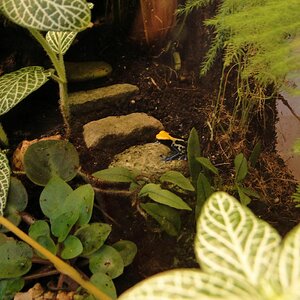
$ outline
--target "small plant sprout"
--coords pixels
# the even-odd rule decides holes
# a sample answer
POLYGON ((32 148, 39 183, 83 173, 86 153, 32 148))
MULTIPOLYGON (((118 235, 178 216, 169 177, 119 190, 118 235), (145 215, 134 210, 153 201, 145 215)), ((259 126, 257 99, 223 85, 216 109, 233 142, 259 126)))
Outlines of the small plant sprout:
POLYGON ((300 282, 300 224, 291 230, 283 240, 275 229, 264 221, 258 218, 246 207, 242 205, 234 198, 223 192, 217 192, 212 195, 204 205, 197 223, 197 232, 195 240, 195 255, 202 270, 192 269, 180 269, 168 271, 154 276, 141 282, 121 295, 118 300, 130 300, 137 299, 141 300, 206 299, 222 300, 226 299, 267 300, 297 300, 300 296, 299 286, 300 282))

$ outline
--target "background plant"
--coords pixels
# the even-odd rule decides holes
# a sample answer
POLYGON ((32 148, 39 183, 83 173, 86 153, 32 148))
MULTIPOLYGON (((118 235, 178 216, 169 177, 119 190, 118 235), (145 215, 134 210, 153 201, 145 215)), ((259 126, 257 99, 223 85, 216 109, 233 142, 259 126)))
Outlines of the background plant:
MULTIPOLYGON (((233 113, 234 118, 230 123, 229 132, 234 130, 236 119, 240 119, 240 126, 245 128, 249 122, 249 117, 252 111, 262 108, 265 100, 270 97, 269 86, 276 92, 283 89, 290 91, 292 86, 289 80, 299 71, 299 36, 300 26, 298 21, 299 1, 284 1, 277 0, 273 1, 229 0, 222 0, 215 17, 204 22, 206 25, 214 28, 215 34, 212 44, 201 67, 200 74, 205 75, 215 60, 218 53, 223 51, 223 73, 214 115, 211 122, 212 129, 219 119, 224 99, 226 87, 230 73, 236 73, 236 91, 237 99, 233 113)), ((208 0, 188 0, 185 7, 180 10, 190 12, 195 8, 200 8, 213 2, 208 0)))
POLYGON ((141 299, 218 299, 255 299, 259 300, 278 299, 289 299, 294 300, 299 299, 300 267, 299 258, 300 224, 291 230, 283 240, 275 229, 265 222, 258 218, 246 207, 242 205, 234 198, 223 192, 217 192, 211 196, 204 205, 197 223, 197 232, 195 240, 195 255, 202 270, 188 269, 181 269, 168 271, 154 276, 141 282, 120 296, 119 300, 141 299))

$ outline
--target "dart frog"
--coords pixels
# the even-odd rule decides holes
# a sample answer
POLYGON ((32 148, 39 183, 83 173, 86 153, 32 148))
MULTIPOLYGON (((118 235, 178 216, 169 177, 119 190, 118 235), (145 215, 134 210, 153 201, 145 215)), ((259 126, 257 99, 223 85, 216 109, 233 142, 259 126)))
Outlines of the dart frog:
POLYGON ((187 143, 184 139, 176 138, 172 137, 168 132, 164 131, 160 131, 156 136, 157 141, 167 146, 171 149, 171 154, 163 159, 166 161, 177 160, 186 160, 186 153, 187 143))

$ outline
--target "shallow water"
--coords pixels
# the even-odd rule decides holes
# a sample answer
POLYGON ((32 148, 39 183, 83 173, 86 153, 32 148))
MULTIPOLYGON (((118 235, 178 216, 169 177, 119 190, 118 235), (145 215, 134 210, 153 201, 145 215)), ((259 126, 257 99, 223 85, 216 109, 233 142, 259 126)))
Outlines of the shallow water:
MULTIPOLYGON (((277 105, 278 112, 278 116, 279 120, 276 125, 277 137, 277 149, 279 153, 286 163, 296 179, 300 182, 300 154, 293 153, 292 149, 295 141, 300 138, 300 121, 293 115, 291 111, 282 101, 278 100, 277 105)), ((300 95, 292 95, 285 93, 281 93, 284 98, 292 108, 294 112, 298 115, 300 120, 300 95)), ((300 87, 300 78, 296 80, 296 84, 300 87)))

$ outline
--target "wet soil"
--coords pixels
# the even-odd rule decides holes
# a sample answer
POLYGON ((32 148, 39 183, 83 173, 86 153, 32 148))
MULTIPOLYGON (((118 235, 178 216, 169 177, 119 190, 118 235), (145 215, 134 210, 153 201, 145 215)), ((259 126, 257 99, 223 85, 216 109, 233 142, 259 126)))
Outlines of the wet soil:
MULTIPOLYGON (((218 92, 221 70, 220 56, 206 77, 199 78, 199 66, 208 48, 211 37, 209 30, 201 25, 204 18, 212 14, 214 8, 193 13, 187 21, 185 31, 180 40, 176 41, 176 49, 180 54, 182 64, 180 70, 175 71, 171 53, 161 45, 150 48, 139 45, 110 28, 102 26, 93 28, 81 33, 76 43, 66 56, 66 60, 74 61, 95 60, 104 60, 112 65, 114 71, 109 78, 82 84, 70 85, 68 90, 73 91, 98 87, 116 83, 130 83, 138 86, 141 92, 124 104, 77 117, 72 120, 72 132, 71 141, 79 151, 82 168, 90 173, 107 167, 115 149, 88 150, 85 146, 82 137, 82 125, 90 121, 113 115, 123 115, 134 112, 144 112, 160 120, 168 131, 175 136, 186 138, 193 127, 198 131, 201 143, 202 155, 209 158, 218 167, 225 187, 233 184, 233 161, 235 156, 242 151, 247 158, 258 140, 262 141, 262 151, 255 169, 251 168, 245 182, 245 186, 253 188, 261 195, 260 199, 253 200, 249 206, 256 215, 269 222, 283 235, 300 222, 300 213, 291 200, 291 195, 295 190, 295 180, 275 150, 276 138, 275 130, 276 112, 276 98, 267 102, 263 116, 259 112, 252 114, 252 121, 246 134, 238 127, 231 136, 217 126, 211 141, 211 132, 207 123, 213 111, 218 92)), ((156 223, 149 218, 145 219, 132 204, 132 199, 124 197, 99 194, 95 197, 97 202, 93 217, 93 221, 104 221, 110 223, 113 227, 109 242, 113 242, 122 239, 130 239, 138 245, 138 254, 133 264, 126 268, 125 274, 115 281, 119 292, 148 276, 175 267, 196 267, 193 253, 194 213, 182 213, 182 230, 178 238, 171 237, 160 231, 156 223)), ((52 133, 63 133, 62 121, 58 107, 58 91, 54 83, 47 84, 0 119, 10 139, 12 151, 21 140, 35 138, 52 133)), ((234 103, 234 84, 229 81, 226 96, 226 101, 221 116, 221 128, 226 128, 230 122, 234 103)), ((8 56, 2 55, 2 69, 5 71, 19 67, 20 62, 31 64, 36 63, 35 58, 28 54, 28 61, 11 52, 8 56)), ((29 209, 35 206, 40 190, 30 197, 29 209)), ((47 60, 38 49, 39 59, 43 64, 47 60)), ((190 196, 187 200, 193 205, 193 200, 190 196)))

